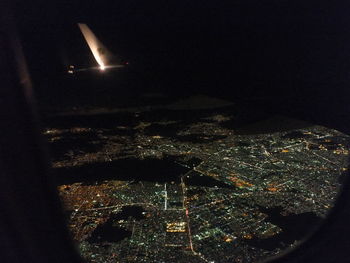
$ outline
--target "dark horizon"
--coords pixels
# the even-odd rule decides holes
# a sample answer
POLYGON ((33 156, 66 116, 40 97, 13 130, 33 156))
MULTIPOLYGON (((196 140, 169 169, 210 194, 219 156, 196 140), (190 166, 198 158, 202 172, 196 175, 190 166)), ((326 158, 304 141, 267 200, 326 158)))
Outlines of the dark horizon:
MULTIPOLYGON (((346 5, 341 2, 331 3, 324 1, 239 1, 234 3, 227 1, 199 3, 199 1, 166 3, 159 1, 145 2, 136 0, 124 2, 87 3, 80 0, 68 4, 57 1, 16 4, 15 11, 21 38, 37 93, 43 98, 52 96, 62 86, 61 79, 65 77, 66 66, 70 64, 86 66, 95 66, 96 64, 76 24, 80 22, 86 23, 111 52, 131 63, 127 73, 116 73, 116 78, 102 79, 102 87, 110 86, 109 92, 114 96, 131 91, 134 94, 154 92, 167 93, 181 97, 191 94, 204 94, 234 100, 264 97, 283 100, 273 105, 286 103, 295 108, 300 104, 310 104, 317 103, 319 108, 326 104, 326 109, 338 111, 346 109, 346 98, 350 95, 348 89, 350 62, 350 36, 347 23, 346 5), (123 92, 115 87, 123 87, 123 92)), ((85 91, 87 81, 72 83, 64 82, 65 86, 73 85, 77 93, 85 91)))

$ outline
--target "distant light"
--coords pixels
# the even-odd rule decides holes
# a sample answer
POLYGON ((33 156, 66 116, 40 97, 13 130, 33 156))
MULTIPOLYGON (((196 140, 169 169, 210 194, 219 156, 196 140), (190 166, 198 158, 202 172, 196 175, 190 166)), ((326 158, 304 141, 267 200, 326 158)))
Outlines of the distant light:
POLYGON ((75 66, 71 65, 68 67, 74 69, 74 67, 75 66))
POLYGON ((72 70, 68 70, 69 75, 70 74, 73 74, 75 72, 72 70))

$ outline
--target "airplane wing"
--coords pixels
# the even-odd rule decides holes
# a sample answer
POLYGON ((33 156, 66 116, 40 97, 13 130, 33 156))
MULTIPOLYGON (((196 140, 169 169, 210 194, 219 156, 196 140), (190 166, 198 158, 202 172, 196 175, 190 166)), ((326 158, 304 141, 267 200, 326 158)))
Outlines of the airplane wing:
POLYGON ((106 66, 108 66, 109 63, 111 58, 111 54, 98 39, 95 35, 87 25, 82 23, 78 23, 78 25, 90 49, 95 59, 99 65, 101 70, 104 70, 106 66))

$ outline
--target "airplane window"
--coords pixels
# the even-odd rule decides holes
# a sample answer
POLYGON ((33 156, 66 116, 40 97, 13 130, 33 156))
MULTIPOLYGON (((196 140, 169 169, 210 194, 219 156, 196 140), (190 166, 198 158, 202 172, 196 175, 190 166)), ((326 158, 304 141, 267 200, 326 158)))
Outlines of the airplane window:
POLYGON ((89 262, 259 262, 294 247, 321 224, 332 208, 345 179, 349 163, 350 130, 345 120, 347 108, 349 55, 344 44, 347 40, 342 20, 333 20, 343 12, 339 6, 313 1, 250 1, 236 1, 234 7, 225 2, 191 2, 179 1, 175 4, 159 1, 113 1, 90 5, 82 1, 71 2, 68 6, 56 0, 35 5, 24 3, 17 7, 18 24, 28 62, 46 138, 50 149, 53 171, 71 235, 81 254, 89 262))

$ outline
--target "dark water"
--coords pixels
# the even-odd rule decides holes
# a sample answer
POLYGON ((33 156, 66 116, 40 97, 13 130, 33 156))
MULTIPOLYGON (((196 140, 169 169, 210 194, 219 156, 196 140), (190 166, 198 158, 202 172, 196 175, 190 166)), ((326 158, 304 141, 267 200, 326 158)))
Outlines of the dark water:
POLYGON ((130 126, 137 125, 138 121, 134 113, 123 112, 121 113, 116 113, 88 115, 77 115, 61 116, 57 116, 45 117, 44 122, 46 127, 55 128, 62 128, 60 129, 67 128, 77 127, 96 128, 114 128, 118 126, 130 126))
POLYGON ((187 191, 187 196, 193 196, 198 194, 199 195, 205 194, 206 193, 203 189, 199 188, 193 189, 194 188, 190 189, 187 191))
POLYGON ((188 185, 192 186, 211 187, 228 188, 232 189, 234 187, 229 185, 228 185, 211 177, 203 175, 197 172, 193 171, 189 174, 189 175, 188 179, 186 176, 185 181, 185 183, 188 185))
POLYGON ((95 133, 89 132, 88 133, 78 134, 70 134, 65 136, 60 139, 50 142, 50 150, 51 154, 55 160, 64 160, 66 154, 70 154, 74 155, 76 154, 90 152, 88 153, 95 152, 99 152, 104 146, 105 142, 100 139, 95 133))
POLYGON ((144 133, 147 135, 151 136, 158 135, 165 137, 169 137, 177 140, 182 142, 201 143, 206 143, 215 141, 226 138, 228 136, 222 135, 206 135, 204 130, 203 129, 203 133, 196 133, 185 135, 178 135, 178 132, 185 128, 188 123, 187 123, 183 121, 177 121, 179 122, 168 124, 160 124, 156 123, 152 124, 144 129, 144 133))
MULTIPOLYGON (((107 180, 135 181, 137 182, 141 181, 163 183, 169 182, 181 183, 181 176, 185 174, 194 166, 200 164, 200 159, 194 158, 190 159, 186 165, 188 168, 178 163, 173 161, 174 157, 164 159, 146 159, 142 160, 134 158, 123 159, 110 162, 98 163, 94 163, 81 166, 65 168, 56 168, 56 182, 60 185, 65 184, 69 184, 77 182, 82 182, 86 185, 93 184, 107 180)), ((208 176, 203 175, 192 170, 185 178, 185 184, 193 186, 215 187, 226 188, 231 188, 233 187, 208 176)))
POLYGON ((119 220, 127 220, 129 219, 140 220, 144 218, 143 212, 145 212, 142 207, 138 206, 126 206, 117 214, 112 216, 107 222, 103 224, 98 226, 87 240, 88 242, 93 243, 102 243, 106 242, 110 243, 111 242, 116 243, 126 238, 131 237, 132 232, 123 228, 116 226, 115 222, 119 220))
POLYGON ((275 225, 279 226, 282 230, 282 232, 270 238, 265 239, 261 239, 255 238, 246 242, 250 245, 267 250, 273 250, 277 248, 282 248, 301 240, 308 234, 316 229, 320 225, 322 221, 321 217, 316 216, 316 214, 310 212, 298 214, 293 214, 286 216, 281 215, 282 208, 278 207, 267 209, 263 208, 259 209, 264 213, 268 215, 267 221, 275 225))
POLYGON ((70 184, 76 182, 92 183, 98 181, 110 180, 133 181, 143 181, 163 183, 168 182, 180 182, 180 176, 188 171, 188 168, 175 163, 169 160, 147 159, 142 160, 134 158, 130 158, 126 159, 123 159, 110 162, 98 163, 92 163, 77 167, 63 168, 56 168, 57 182, 60 184, 70 184))
POLYGON ((109 219, 106 223, 98 226, 87 240, 88 242, 93 243, 98 243, 111 242, 115 243, 120 241, 126 238, 131 237, 132 232, 116 226, 113 226, 113 219, 109 219))
POLYGON ((130 218, 128 217, 131 217, 136 220, 140 220, 144 218, 143 212, 145 212, 145 210, 140 206, 124 206, 120 212, 114 216, 113 217, 114 220, 126 220, 130 218))
POLYGON ((199 165, 202 161, 202 160, 196 157, 193 157, 187 160, 182 162, 181 160, 175 160, 176 162, 181 163, 182 163, 188 167, 193 168, 199 165))
MULTIPOLYGON (((210 120, 204 120, 204 119, 216 114, 220 114, 229 113, 235 112, 236 107, 229 107, 221 108, 217 110, 213 109, 206 109, 204 104, 204 109, 192 110, 178 110, 162 109, 147 111, 140 113, 140 117, 144 120, 149 122, 162 121, 171 121, 186 124, 200 121, 209 123, 213 121, 210 120)), ((175 97, 173 102, 176 102, 179 98, 175 97)), ((188 106, 191 106, 189 101, 188 106)))
POLYGON ((174 123, 165 125, 154 123, 156 124, 152 124, 144 129, 144 133, 147 135, 152 136, 159 135, 165 137, 171 137, 169 138, 176 136, 177 132, 178 132, 185 126, 184 124, 180 122, 181 123, 174 123))

